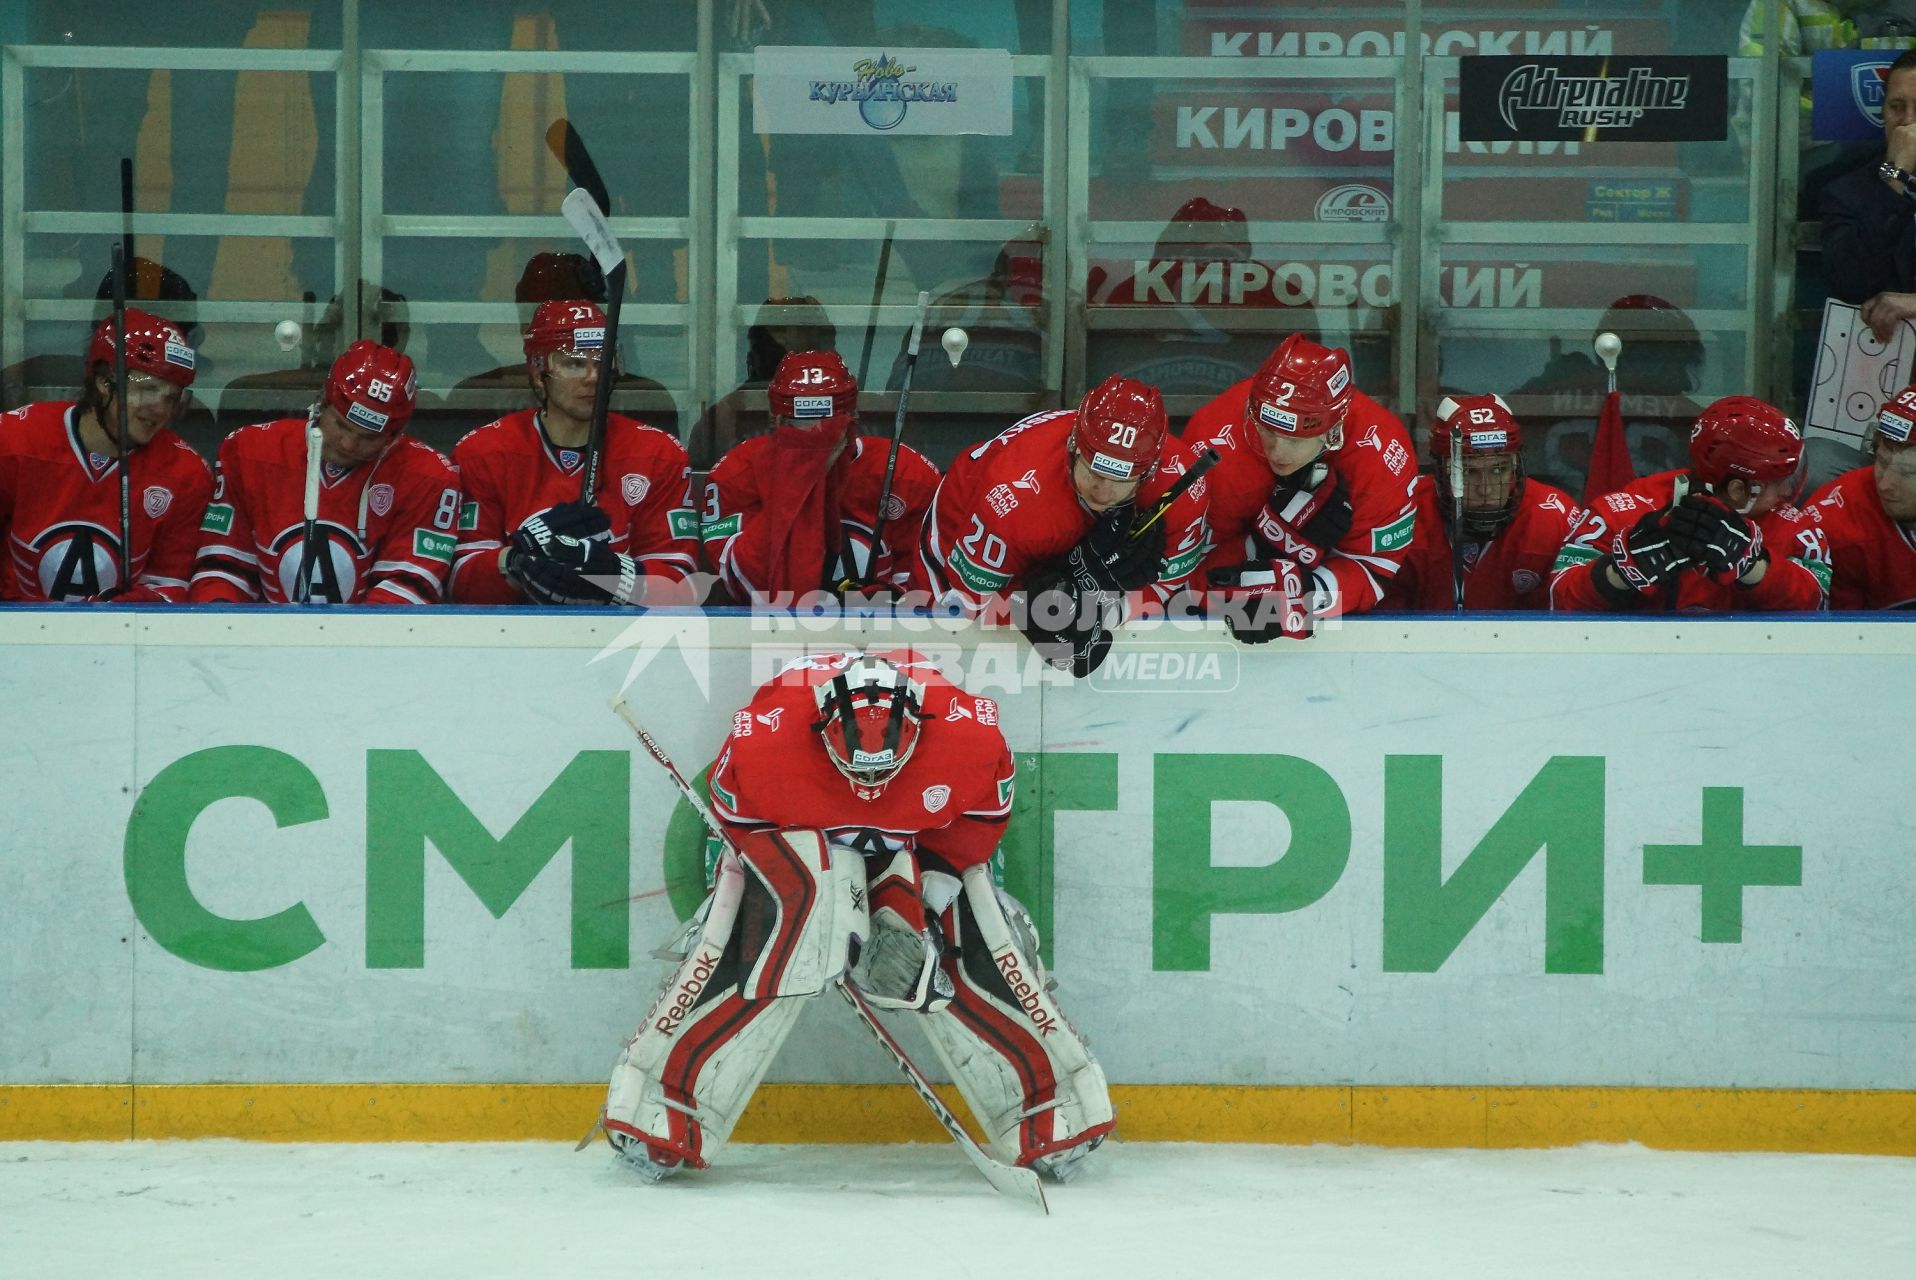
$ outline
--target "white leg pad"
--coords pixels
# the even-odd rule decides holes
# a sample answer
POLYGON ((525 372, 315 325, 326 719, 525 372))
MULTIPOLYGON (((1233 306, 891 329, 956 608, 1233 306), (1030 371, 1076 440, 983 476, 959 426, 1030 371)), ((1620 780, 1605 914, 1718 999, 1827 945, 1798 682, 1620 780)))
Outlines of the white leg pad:
POLYGON ((925 1015, 926 1033, 984 1130, 993 1153, 1007 1162, 1034 1167, 1063 1179, 1113 1129, 1114 1118, 1104 1074, 1089 1048, 1052 997, 1035 948, 1035 932, 1025 941, 1009 920, 1004 902, 1010 902, 1013 916, 1024 916, 1023 908, 993 887, 985 868, 975 868, 964 875, 964 892, 946 918, 958 954, 948 961, 958 995, 947 1009, 925 1015))

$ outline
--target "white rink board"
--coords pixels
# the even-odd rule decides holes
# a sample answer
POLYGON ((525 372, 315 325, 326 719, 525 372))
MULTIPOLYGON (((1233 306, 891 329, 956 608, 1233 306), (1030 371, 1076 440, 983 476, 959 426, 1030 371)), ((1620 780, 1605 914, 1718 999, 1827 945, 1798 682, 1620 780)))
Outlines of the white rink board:
MULTIPOLYGON (((1909 1089, 1916 1086, 1915 833, 1883 762, 1902 758, 1915 695, 1906 674, 1916 632, 1896 622, 1369 622, 1299 645, 1220 651, 1243 662, 1229 693, 1044 686, 999 696, 1028 799, 1063 754, 1107 756, 1117 807, 1055 813, 1053 957, 1064 1003, 1119 1083, 1643 1085, 1909 1089), (1547 854, 1535 855, 1430 973, 1385 968, 1386 758, 1443 756, 1443 876, 1457 868, 1552 757, 1601 758, 1601 891, 1561 906, 1566 920, 1601 901, 1600 972, 1545 972, 1547 854), (1281 913, 1220 915, 1210 920, 1208 969, 1154 968, 1154 917, 1192 886, 1154 883, 1155 777, 1201 756, 1292 757, 1329 780, 1350 818, 1348 862, 1311 900, 1281 913), (1744 844, 1800 847, 1800 885, 1743 888, 1740 941, 1702 942, 1699 887, 1644 883, 1645 845, 1696 845, 1706 788, 1740 788, 1744 844)), ((0 987, 0 1084, 598 1080, 664 976, 648 952, 674 928, 658 851, 676 793, 605 706, 628 661, 588 662, 623 623, 536 615, 142 613, 15 612, 0 615, 0 775, 7 779, 0 904, 10 977, 0 987), (512 828, 579 751, 624 753, 630 794, 629 967, 574 968, 571 860, 561 851, 497 919, 435 848, 425 847, 421 967, 369 965, 368 752, 417 752, 495 838, 512 828), (232 921, 303 910, 325 941, 291 963, 235 973, 188 961, 157 943, 134 915, 124 845, 136 793, 183 756, 235 745, 281 752, 318 783, 327 816, 280 829, 258 801, 228 798, 204 810, 187 843, 185 883, 202 909, 232 921)), ((857 629, 773 636, 743 620, 641 619, 637 639, 693 646, 656 655, 634 684, 633 703, 688 774, 704 767, 773 648, 831 648, 857 629)), ((774 1080, 886 1080, 883 1060, 814 1010, 773 1069, 774 1080)), ((1277 806, 1238 800, 1211 805, 1211 866, 1257 868, 1278 861, 1291 836, 1277 806)), ((940 631, 931 638, 976 677, 979 643, 1020 659, 1023 643, 1003 632, 940 631)), ((1194 774, 1232 780, 1266 764, 1200 761, 1194 774)), ((1409 788, 1393 812, 1401 827, 1429 810, 1409 788)), ((1157 643, 1220 652, 1215 636, 1157 643)), ((1165 793, 1181 813, 1203 812, 1184 790, 1165 793)))

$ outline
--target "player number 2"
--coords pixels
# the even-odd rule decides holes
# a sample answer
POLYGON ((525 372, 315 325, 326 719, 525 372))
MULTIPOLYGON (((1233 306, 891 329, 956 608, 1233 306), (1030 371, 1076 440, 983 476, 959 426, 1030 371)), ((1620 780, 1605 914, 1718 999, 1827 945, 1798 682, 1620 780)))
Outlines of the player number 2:
POLYGON ((986 568, 996 570, 1002 567, 1007 551, 1006 543, 996 534, 987 534, 982 519, 976 515, 972 515, 972 531, 962 540, 961 546, 972 560, 986 568))
POLYGON ((459 490, 454 489, 444 489, 434 514, 432 522, 434 527, 441 530, 450 530, 457 518, 460 502, 459 490))

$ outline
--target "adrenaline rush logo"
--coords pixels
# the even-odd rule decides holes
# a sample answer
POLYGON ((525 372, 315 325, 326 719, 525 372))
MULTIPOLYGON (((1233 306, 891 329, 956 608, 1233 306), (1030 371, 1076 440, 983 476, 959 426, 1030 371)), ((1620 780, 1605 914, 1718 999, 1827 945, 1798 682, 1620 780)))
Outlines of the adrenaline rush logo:
POLYGON ((1554 67, 1530 63, 1517 67, 1506 76, 1499 94, 1499 114, 1507 127, 1517 132, 1516 112, 1537 111, 1553 113, 1558 128, 1623 128, 1636 125, 1647 111, 1681 111, 1688 103, 1692 79, 1687 75, 1658 76, 1645 66, 1633 66, 1621 77, 1563 75, 1554 67))
POLYGON ((1602 57, 1491 56, 1463 57, 1459 64, 1459 135, 1462 142, 1628 141, 1632 142, 1722 140, 1727 134, 1727 58, 1720 57, 1610 55, 1602 57))
POLYGON ((810 100, 831 105, 844 101, 857 102, 860 118, 871 128, 882 131, 894 128, 904 120, 909 104, 914 102, 951 103, 958 101, 956 82, 946 81, 906 80, 906 76, 917 69, 882 53, 875 58, 863 58, 852 63, 852 80, 816 80, 811 82, 810 100))

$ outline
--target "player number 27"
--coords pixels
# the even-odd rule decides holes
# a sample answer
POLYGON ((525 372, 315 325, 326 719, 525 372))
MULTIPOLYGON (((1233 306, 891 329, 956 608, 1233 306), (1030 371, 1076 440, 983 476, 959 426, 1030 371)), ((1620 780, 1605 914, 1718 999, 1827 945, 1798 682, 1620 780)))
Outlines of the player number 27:
POLYGON ((961 547, 973 562, 993 570, 1001 569, 1007 552, 1006 543, 999 535, 987 533, 981 517, 975 514, 971 517, 972 527, 970 532, 961 542, 961 547))

